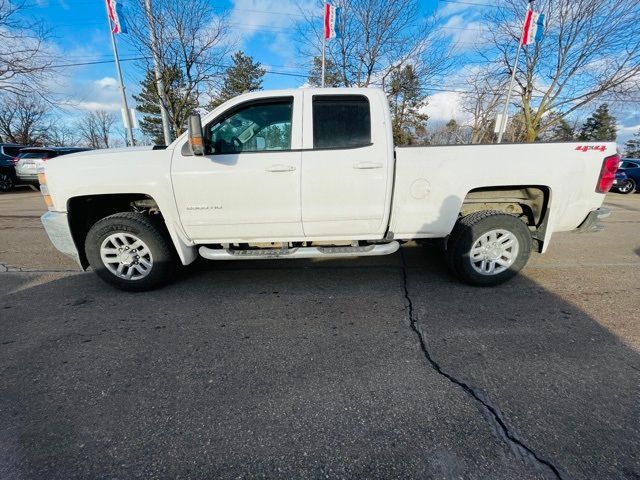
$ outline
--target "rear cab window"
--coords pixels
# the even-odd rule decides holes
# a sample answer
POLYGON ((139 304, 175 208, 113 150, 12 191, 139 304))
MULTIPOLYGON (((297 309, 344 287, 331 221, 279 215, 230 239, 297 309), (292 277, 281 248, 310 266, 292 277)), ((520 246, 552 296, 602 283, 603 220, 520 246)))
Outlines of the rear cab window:
POLYGON ((369 99, 361 95, 316 95, 313 98, 313 141, 314 149, 324 149, 357 148, 371 145, 371 117, 369 99))
POLYGON ((21 147, 17 147, 5 146, 4 148, 3 146, 4 154, 11 157, 17 157, 19 154, 21 147))

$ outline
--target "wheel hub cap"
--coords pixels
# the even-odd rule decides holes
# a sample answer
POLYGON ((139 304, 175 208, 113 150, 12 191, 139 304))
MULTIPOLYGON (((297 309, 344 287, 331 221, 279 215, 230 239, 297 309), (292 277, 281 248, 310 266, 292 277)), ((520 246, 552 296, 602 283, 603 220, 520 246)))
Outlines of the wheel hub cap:
POLYGON ((500 229, 495 229, 481 235, 475 242, 471 249, 469 254, 470 262, 474 270, 483 275, 496 275, 502 273, 512 266, 518 256, 519 248, 519 243, 514 234, 506 230, 500 229))
POLYGON ((135 235, 128 233, 117 233, 109 236, 103 241, 100 250, 101 258, 104 265, 111 273, 120 278, 128 280, 139 280, 145 277, 150 273, 153 266, 153 258, 150 250, 146 244, 139 238, 135 235))

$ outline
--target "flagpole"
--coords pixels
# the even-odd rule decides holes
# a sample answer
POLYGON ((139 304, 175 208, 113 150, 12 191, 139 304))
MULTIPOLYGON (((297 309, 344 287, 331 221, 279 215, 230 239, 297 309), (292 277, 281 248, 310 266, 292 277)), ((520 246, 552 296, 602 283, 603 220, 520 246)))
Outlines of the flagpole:
POLYGON ((113 32, 113 26, 108 14, 109 13, 107 8, 107 15, 112 46, 117 75, 119 81, 123 107, 125 112, 125 117, 127 121, 125 127, 126 129, 129 146, 134 146, 134 139, 132 127, 132 121, 129 110, 126 95, 126 91, 121 71, 119 57, 114 33, 113 32))
POLYGON ((150 39, 154 63, 154 68, 160 106, 160 110, 163 128, 163 135, 165 143, 167 146, 172 142, 168 113, 166 109, 166 99, 164 86, 164 82, 162 78, 160 57, 158 53, 157 40, 155 33, 155 24, 153 16, 151 0, 145 0, 145 10, 147 15, 149 26, 150 39))
POLYGON ((323 37, 322 58, 322 64, 321 83, 321 87, 324 88, 325 86, 325 67, 326 47, 326 41, 325 34, 323 31, 323 37))
MULTIPOLYGON (((523 37, 525 29, 525 24, 523 23, 521 34, 518 41, 518 47, 514 67, 512 73, 507 96, 502 116, 500 119, 500 127, 497 142, 499 145, 502 141, 504 133, 506 129, 508 108, 511 100, 515 78, 519 63, 519 60, 522 48, 523 37)), ((532 9, 532 5, 535 0, 528 0, 527 12, 532 9)))

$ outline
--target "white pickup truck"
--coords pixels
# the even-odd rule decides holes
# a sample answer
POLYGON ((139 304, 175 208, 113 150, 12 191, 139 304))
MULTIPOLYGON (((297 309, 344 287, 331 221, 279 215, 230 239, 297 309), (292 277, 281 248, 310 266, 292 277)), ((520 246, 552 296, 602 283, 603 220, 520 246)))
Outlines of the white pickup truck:
POLYGON ((394 147, 391 118, 385 93, 376 89, 299 89, 248 93, 219 106, 201 120, 196 114, 190 118, 189 131, 168 146, 82 152, 49 160, 38 176, 49 211, 41 219, 52 242, 60 251, 75 258, 83 269, 90 267, 106 282, 126 290, 147 290, 167 282, 178 262, 187 265, 200 256, 212 260, 291 259, 385 255, 396 252, 403 241, 441 238, 452 273, 468 283, 481 286, 496 285, 515 275, 527 262, 532 250, 544 253, 554 232, 597 230, 597 220, 606 213, 600 208, 619 164, 616 143, 565 143, 456 146, 394 147))

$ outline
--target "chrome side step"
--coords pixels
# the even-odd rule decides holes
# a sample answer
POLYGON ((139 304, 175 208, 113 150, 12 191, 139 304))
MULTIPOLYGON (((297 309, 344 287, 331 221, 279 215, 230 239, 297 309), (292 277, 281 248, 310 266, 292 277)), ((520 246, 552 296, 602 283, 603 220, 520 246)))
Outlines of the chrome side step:
POLYGON ((199 248, 199 252, 202 257, 211 260, 239 260, 272 259, 274 258, 285 259, 331 258, 365 256, 375 256, 388 255, 396 252, 399 248, 399 244, 396 240, 389 243, 354 247, 350 246, 326 247, 298 247, 286 249, 237 250, 229 249, 214 249, 203 246, 199 248))

